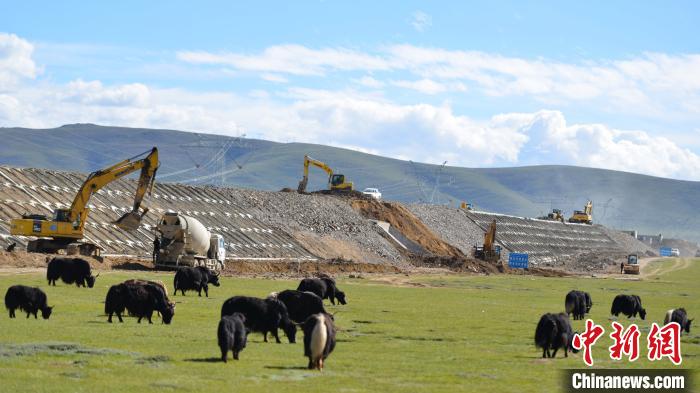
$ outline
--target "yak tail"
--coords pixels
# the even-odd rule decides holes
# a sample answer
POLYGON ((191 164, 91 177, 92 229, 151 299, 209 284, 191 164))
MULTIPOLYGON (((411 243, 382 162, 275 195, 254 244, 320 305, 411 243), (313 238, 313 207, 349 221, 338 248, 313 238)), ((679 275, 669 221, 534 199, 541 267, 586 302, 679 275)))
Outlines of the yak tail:
POLYGON ((177 295, 178 285, 178 276, 179 270, 174 276, 174 283, 173 281, 174 289, 174 295, 177 295))
POLYGON ((218 335, 218 344, 220 348, 224 348, 231 349, 233 344, 234 343, 230 342, 231 338, 227 326, 225 319, 221 319, 218 326, 217 337, 218 335))

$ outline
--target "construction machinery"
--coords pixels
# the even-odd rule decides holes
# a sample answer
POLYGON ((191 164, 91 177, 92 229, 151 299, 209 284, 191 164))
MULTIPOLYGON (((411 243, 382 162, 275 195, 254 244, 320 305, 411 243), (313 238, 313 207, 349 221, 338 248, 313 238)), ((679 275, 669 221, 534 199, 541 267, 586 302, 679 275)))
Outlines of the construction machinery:
POLYGON ((583 211, 575 210, 573 215, 567 220, 572 223, 579 223, 592 224, 592 210, 593 206, 592 201, 589 200, 585 206, 583 211))
POLYGON ((460 208, 464 210, 470 211, 474 209, 474 207, 472 203, 469 203, 465 201, 462 201, 460 204, 460 208))
POLYGON ((496 238, 496 220, 493 220, 488 229, 484 235, 484 241, 482 246, 474 246, 474 257, 488 262, 496 262, 500 260, 500 254, 501 248, 495 244, 496 238))
POLYGON ((143 213, 139 212, 144 195, 151 192, 154 184, 155 175, 159 165, 157 148, 153 146, 151 150, 120 162, 107 168, 96 171, 90 174, 78 191, 70 207, 55 209, 51 218, 40 214, 26 214, 18 219, 12 219, 10 225, 10 231, 12 235, 37 237, 37 239, 29 241, 27 247, 27 252, 55 253, 61 250, 71 250, 71 253, 99 256, 100 248, 93 243, 82 241, 84 234, 83 230, 90 210, 87 206, 91 196, 106 185, 140 169, 141 173, 136 190, 132 210, 112 223, 122 229, 132 231, 138 228, 142 218, 149 209, 143 209, 143 213))
POLYGON ((548 213, 547 216, 539 217, 539 219, 542 219, 552 221, 559 221, 563 223, 565 222, 565 219, 562 210, 558 209, 552 209, 552 212, 548 213))
POLYGON ((322 162, 305 155, 304 158, 304 171, 302 180, 299 183, 297 191, 300 193, 305 193, 308 182, 309 170, 309 166, 313 165, 324 170, 328 175, 328 190, 335 191, 353 191, 353 182, 345 182, 345 176, 342 174, 337 174, 326 164, 322 162))
POLYGON ((622 269, 624 274, 628 274, 639 275, 640 273, 640 268, 638 260, 638 255, 636 254, 629 254, 627 258, 627 263, 623 263, 623 269, 622 269))
POLYGON ((158 221, 157 230, 159 234, 159 248, 156 252, 155 265, 161 267, 174 268, 180 266, 206 266, 212 269, 223 269, 225 265, 226 252, 223 235, 211 234, 203 224, 195 218, 171 212, 167 212, 158 221))

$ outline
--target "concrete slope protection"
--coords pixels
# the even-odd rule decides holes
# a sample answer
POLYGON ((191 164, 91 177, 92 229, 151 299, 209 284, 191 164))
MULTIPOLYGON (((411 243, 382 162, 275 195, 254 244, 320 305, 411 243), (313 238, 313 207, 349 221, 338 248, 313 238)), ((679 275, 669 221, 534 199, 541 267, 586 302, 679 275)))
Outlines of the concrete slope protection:
MULTIPOLYGON (((90 200, 89 207, 91 209, 86 227, 86 240, 100 245, 106 254, 139 255, 149 255, 152 250, 152 242, 157 219, 167 211, 179 212, 201 221, 211 232, 223 235, 226 241, 229 258, 299 258, 306 259, 315 257, 286 232, 272 227, 259 219, 258 210, 238 201, 232 190, 210 187, 197 187, 169 184, 156 184, 152 196, 147 198, 146 205, 150 210, 138 230, 133 232, 122 231, 110 223, 124 213, 130 211, 136 180, 121 179, 98 191, 90 200)), ((54 209, 60 207, 68 207, 85 178, 85 174, 43 170, 0 167, 0 247, 16 241, 23 248, 28 239, 9 235, 10 220, 27 213, 51 216, 54 209)))

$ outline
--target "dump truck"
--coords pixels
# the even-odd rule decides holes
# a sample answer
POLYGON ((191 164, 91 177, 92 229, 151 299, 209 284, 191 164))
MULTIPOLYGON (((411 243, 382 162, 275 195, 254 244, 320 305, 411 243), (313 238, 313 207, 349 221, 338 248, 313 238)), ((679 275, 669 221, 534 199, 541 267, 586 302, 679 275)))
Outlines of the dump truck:
POLYGON ((638 261, 638 255, 636 254, 629 254, 627 258, 627 262, 623 264, 623 270, 624 274, 628 274, 639 275, 640 273, 640 267, 638 261))
POLYGON ((34 237, 35 239, 28 241, 27 252, 56 253, 62 250, 85 255, 99 257, 100 246, 83 240, 84 236, 84 229, 90 210, 87 206, 92 195, 105 186, 137 170, 141 170, 140 177, 136 189, 132 211, 128 212, 112 223, 123 230, 133 231, 138 229, 143 217, 149 209, 141 208, 141 204, 146 193, 150 193, 153 188, 156 174, 159 164, 157 147, 153 147, 151 150, 122 161, 111 166, 91 173, 80 187, 69 208, 59 208, 54 210, 51 218, 41 214, 23 214, 21 218, 11 219, 10 230, 11 235, 34 237))
POLYGON ((157 227, 159 248, 155 252, 155 263, 156 267, 173 268, 180 266, 206 266, 212 269, 224 269, 226 253, 223 235, 213 234, 198 220, 192 217, 172 212, 168 212, 163 215, 158 222, 157 227))

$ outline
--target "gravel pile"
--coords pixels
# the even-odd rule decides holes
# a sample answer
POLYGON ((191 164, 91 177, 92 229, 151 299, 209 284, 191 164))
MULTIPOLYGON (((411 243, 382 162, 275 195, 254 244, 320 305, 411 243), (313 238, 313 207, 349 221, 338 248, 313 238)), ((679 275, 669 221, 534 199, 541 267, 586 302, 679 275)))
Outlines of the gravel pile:
POLYGON ((250 190, 236 190, 231 198, 235 199, 236 203, 254 209, 257 213, 257 218, 271 226, 279 228, 285 231, 304 231, 327 236, 356 244, 364 251, 391 261, 398 261, 402 259, 400 253, 379 233, 375 224, 364 218, 358 213, 342 198, 332 196, 315 194, 305 195, 292 192, 270 192, 250 190))
POLYGON ((654 256, 658 255, 657 250, 653 249, 647 245, 639 241, 627 233, 620 232, 613 229, 607 228, 600 226, 610 238, 618 244, 621 249, 628 254, 635 253, 641 256, 654 256))
POLYGON ((406 206, 409 210, 436 234, 452 245, 458 248, 466 255, 472 255, 473 246, 482 244, 484 237, 484 231, 466 217, 466 215, 458 208, 439 205, 412 204, 406 206))

